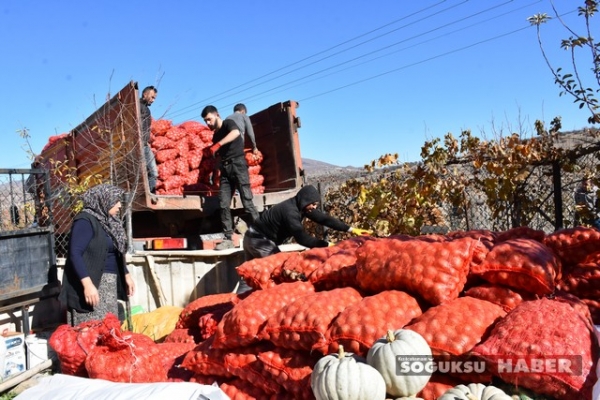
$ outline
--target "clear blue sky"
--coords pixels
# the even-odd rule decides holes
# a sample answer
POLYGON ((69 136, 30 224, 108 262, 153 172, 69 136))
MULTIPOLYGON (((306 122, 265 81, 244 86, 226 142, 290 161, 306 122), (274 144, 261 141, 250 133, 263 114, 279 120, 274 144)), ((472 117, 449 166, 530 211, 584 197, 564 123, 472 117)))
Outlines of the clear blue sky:
MULTIPOLYGON (((270 1, 163 1, 74 1, 3 0, 0 4, 0 53, 2 58, 0 109, 0 168, 27 168, 30 163, 17 130, 28 127, 34 152, 39 152, 51 135, 66 132, 75 127, 130 80, 138 81, 141 87, 152 84, 160 89, 152 110, 153 116, 170 119, 175 123, 200 119, 200 110, 211 103, 227 116, 236 102, 244 102, 251 113, 290 99, 299 101, 301 151, 304 157, 340 165, 361 166, 388 152, 400 154, 401 161, 418 161, 421 147, 426 140, 467 129, 492 137, 494 133, 531 132, 536 118, 548 122, 560 114, 565 130, 587 127, 587 114, 579 110, 569 97, 559 97, 559 90, 541 55, 534 28, 529 26, 526 18, 541 11, 553 15, 550 0, 438 0, 270 1)), ((560 40, 570 35, 555 19, 542 27, 548 55, 557 66, 569 67, 568 54, 559 48, 560 40)), ((584 0, 554 0, 555 6, 576 29, 582 26, 575 10, 584 0)))

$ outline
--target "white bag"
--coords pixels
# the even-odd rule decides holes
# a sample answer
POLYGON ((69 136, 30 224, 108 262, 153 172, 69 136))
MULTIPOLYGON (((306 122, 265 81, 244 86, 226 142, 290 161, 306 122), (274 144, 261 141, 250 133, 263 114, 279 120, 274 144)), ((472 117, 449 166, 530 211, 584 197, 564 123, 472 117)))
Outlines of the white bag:
POLYGON ((231 400, 217 385, 203 385, 192 382, 129 383, 119 383, 98 379, 84 378, 61 374, 57 374, 40 379, 38 384, 24 391, 14 399, 16 400, 54 400, 58 399, 65 400, 128 400, 137 399, 160 400, 170 399, 185 400, 231 400))

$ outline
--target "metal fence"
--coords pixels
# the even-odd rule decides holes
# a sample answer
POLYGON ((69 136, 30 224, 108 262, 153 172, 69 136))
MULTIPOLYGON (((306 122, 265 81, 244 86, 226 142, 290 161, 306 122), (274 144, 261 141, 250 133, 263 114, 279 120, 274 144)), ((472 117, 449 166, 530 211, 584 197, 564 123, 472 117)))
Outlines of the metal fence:
POLYGON ((42 177, 42 182, 47 182, 48 172, 43 170, 29 169, 0 169, 0 232, 6 232, 24 229, 37 226, 39 222, 39 217, 45 215, 44 224, 51 224, 51 214, 49 209, 45 206, 45 201, 48 197, 49 190, 49 186, 44 184, 39 187, 32 186, 29 177, 35 175, 42 177))
MULTIPOLYGON (((561 228, 575 226, 574 218, 575 208, 574 193, 584 176, 594 175, 600 166, 600 151, 591 151, 577 158, 576 162, 577 168, 575 172, 567 172, 556 164, 550 163, 530 166, 528 178, 520 189, 521 194, 526 196, 527 201, 521 203, 516 195, 514 201, 508 201, 503 204, 491 204, 485 194, 474 185, 466 187, 461 207, 444 204, 439 205, 444 218, 442 231, 473 230, 484 229, 494 231, 503 231, 513 227, 525 225, 549 233, 561 228), (494 215, 492 210, 504 210, 494 215), (520 217, 527 214, 527 218, 520 217)), ((0 231, 19 229, 30 226, 53 224, 55 235, 55 252, 58 257, 66 257, 69 232, 72 221, 78 209, 79 195, 77 191, 70 190, 64 182, 44 169, 22 170, 0 169, 0 231), (55 189, 50 193, 50 186, 55 189)), ((309 178, 308 183, 317 184, 321 190, 334 189, 336 185, 313 181, 309 178)), ((600 186, 600 175, 591 176, 597 186, 600 186)), ((431 233, 425 229, 422 233, 431 233)))

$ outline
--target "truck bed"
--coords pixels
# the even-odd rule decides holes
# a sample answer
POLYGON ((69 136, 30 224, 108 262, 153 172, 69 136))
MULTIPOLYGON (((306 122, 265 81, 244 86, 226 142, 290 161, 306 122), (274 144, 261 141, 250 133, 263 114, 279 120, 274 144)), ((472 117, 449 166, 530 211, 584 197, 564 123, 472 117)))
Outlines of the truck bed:
MULTIPOLYGON (((189 192, 182 196, 150 195, 144 161, 140 124, 139 93, 136 82, 131 81, 122 89, 82 123, 75 128, 64 138, 43 151, 37 161, 45 168, 55 172, 57 161, 70 169, 72 175, 76 175, 77 183, 84 186, 96 181, 111 182, 131 193, 131 204, 133 237, 177 236, 192 230, 196 233, 218 232, 218 196, 189 192)), ((298 103, 292 100, 275 104, 250 116, 254 128, 257 146, 264 156, 261 172, 264 177, 265 193, 254 196, 254 203, 259 211, 295 195, 302 185, 304 180, 298 134, 300 122, 296 114, 298 103)), ((67 176, 55 173, 50 181, 54 193, 63 192, 67 176)), ((73 214, 72 208, 67 208, 60 202, 54 202, 53 211, 56 216, 73 214)), ((231 208, 234 214, 239 215, 244 211, 238 194, 232 198, 231 208)), ((54 227, 58 233, 67 233, 71 223, 59 223, 54 227)), ((221 117, 226 117, 228 113, 223 111, 221 117)))

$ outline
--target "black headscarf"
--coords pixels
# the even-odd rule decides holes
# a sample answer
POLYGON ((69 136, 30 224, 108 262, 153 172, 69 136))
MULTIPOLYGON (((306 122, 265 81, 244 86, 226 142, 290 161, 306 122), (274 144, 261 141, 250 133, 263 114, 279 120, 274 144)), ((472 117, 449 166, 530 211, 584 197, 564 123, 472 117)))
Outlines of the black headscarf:
POLYGON ((83 203, 83 211, 96 217, 104 229, 112 239, 115 246, 123 255, 127 250, 127 241, 125 232, 121 220, 116 216, 111 216, 108 211, 119 201, 121 201, 124 190, 115 186, 108 184, 100 184, 89 189, 82 195, 83 203))

